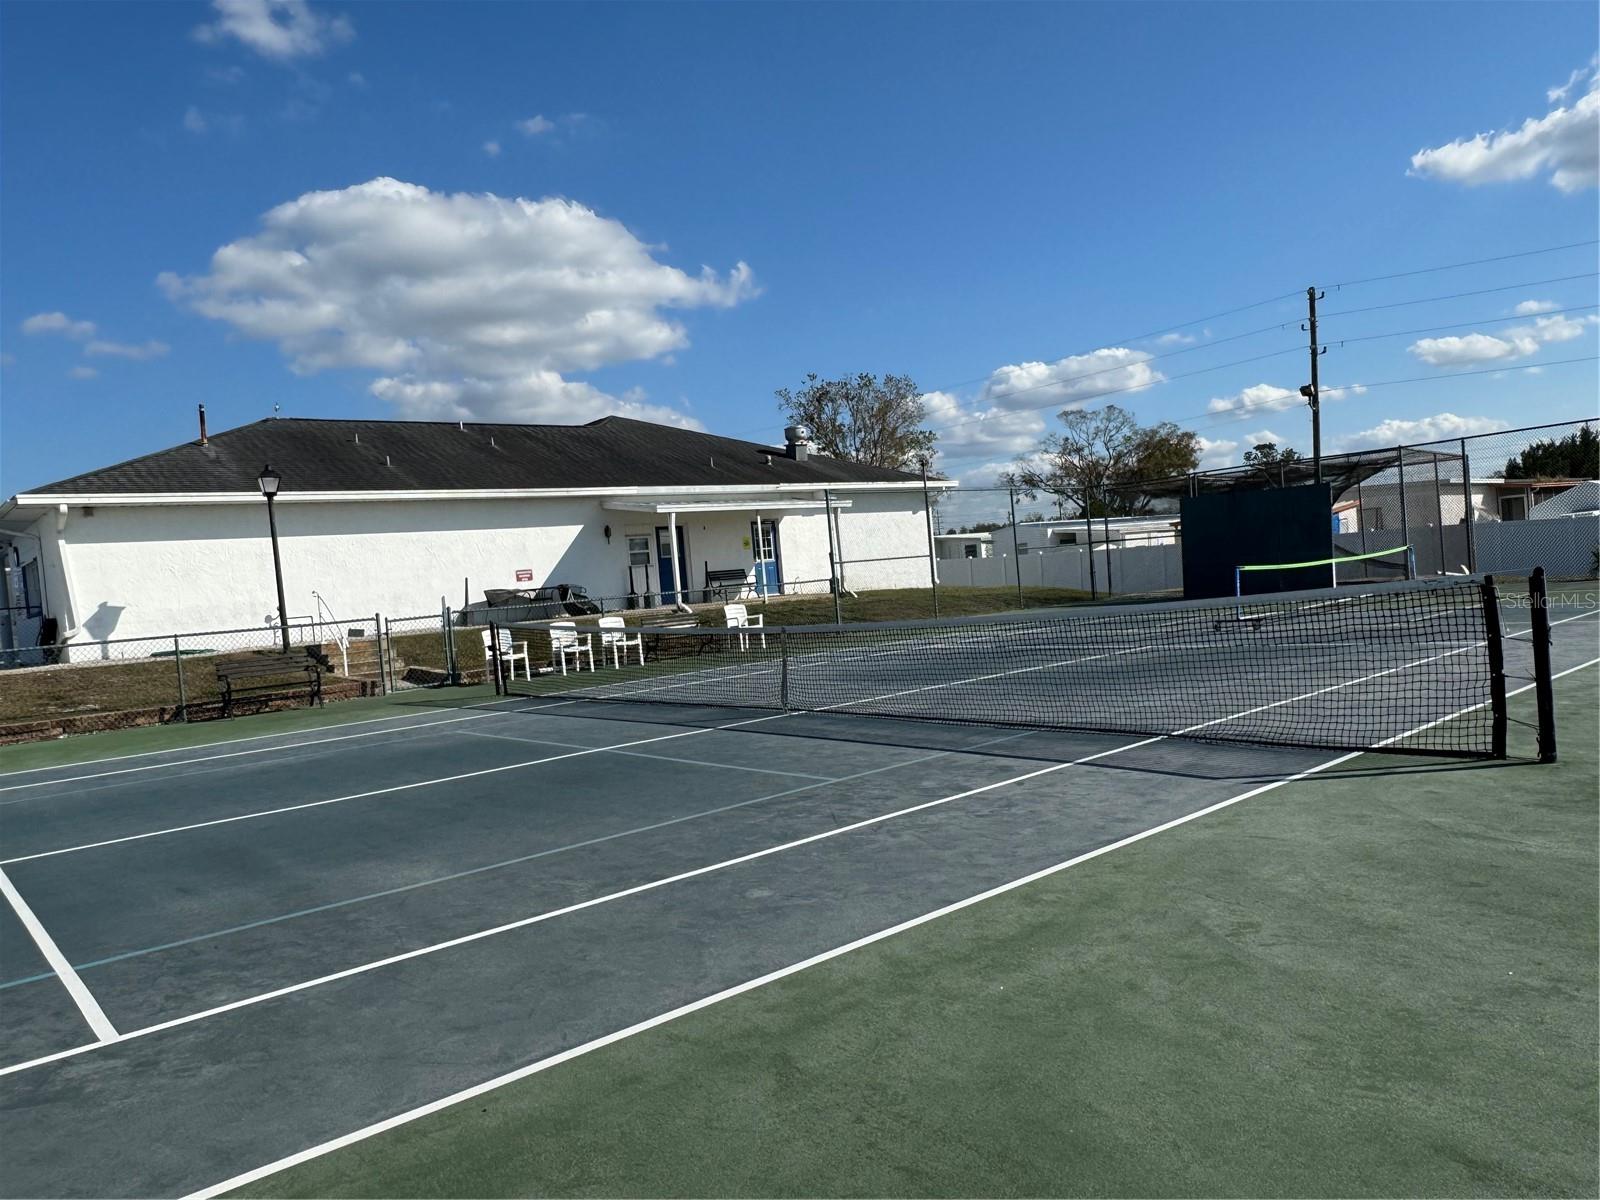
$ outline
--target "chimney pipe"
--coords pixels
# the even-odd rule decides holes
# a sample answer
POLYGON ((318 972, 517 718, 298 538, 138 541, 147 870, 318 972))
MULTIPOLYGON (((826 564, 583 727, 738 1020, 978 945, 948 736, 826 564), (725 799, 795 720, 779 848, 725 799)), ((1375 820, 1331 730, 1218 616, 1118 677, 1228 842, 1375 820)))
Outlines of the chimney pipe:
POLYGON ((811 432, 807 426, 801 425, 794 425, 785 428, 784 432, 786 441, 786 454, 790 459, 802 462, 807 460, 811 448, 810 444, 811 432))
POLYGON ((203 446, 208 444, 206 412, 204 404, 198 404, 199 438, 199 444, 203 446))

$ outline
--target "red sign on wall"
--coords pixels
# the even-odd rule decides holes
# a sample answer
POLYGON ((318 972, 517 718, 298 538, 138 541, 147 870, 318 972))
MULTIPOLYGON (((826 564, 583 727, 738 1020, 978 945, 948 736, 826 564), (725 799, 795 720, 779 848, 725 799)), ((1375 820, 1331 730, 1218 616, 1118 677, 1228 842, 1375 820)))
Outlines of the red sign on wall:
POLYGON ((533 574, 532 569, 520 568, 515 570, 515 578, 517 582, 531 582, 533 578, 533 574))

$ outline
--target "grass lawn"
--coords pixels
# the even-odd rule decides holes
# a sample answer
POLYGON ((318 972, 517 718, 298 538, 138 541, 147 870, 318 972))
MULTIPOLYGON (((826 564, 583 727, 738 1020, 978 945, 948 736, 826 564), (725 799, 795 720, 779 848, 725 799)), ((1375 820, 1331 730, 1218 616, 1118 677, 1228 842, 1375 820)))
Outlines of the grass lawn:
MULTIPOLYGON (((1597 1195, 1597 781, 1595 673, 1591 667, 1556 683, 1568 735, 1560 764, 1460 765, 1373 755, 1284 787, 276 1175, 239 1193, 257 1196, 1277 1195, 1588 1196, 1597 1195)), ((1514 715, 1529 716, 1530 694, 1513 699, 1514 715)))

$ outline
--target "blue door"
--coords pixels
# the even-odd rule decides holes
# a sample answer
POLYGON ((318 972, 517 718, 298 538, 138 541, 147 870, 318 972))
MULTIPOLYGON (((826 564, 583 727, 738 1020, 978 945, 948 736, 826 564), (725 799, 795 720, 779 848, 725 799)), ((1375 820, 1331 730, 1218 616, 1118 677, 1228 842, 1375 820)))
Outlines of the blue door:
POLYGON ((672 605, 681 600, 688 602, 687 590, 691 581, 688 570, 688 544, 687 531, 680 525, 677 530, 678 551, 676 571, 672 563, 670 530, 667 526, 656 527, 658 577, 663 605, 672 605))
POLYGON ((759 595, 773 595, 782 593, 781 570, 781 560, 775 519, 763 519, 751 522, 751 542, 754 561, 755 587, 759 595))

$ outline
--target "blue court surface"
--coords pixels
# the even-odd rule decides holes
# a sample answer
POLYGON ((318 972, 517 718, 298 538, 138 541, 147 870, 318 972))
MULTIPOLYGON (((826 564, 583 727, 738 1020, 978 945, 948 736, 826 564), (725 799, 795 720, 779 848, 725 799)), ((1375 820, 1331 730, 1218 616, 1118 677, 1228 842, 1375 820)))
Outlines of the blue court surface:
MULTIPOLYGON (((1323 749, 992 727, 858 715, 514 696, 461 709, 418 707, 381 720, 0 775, 5 904, 0 906, 0 1191, 9 1196, 207 1194, 301 1151, 1031 875, 1252 796, 1350 757, 1323 749)), ((1593 596, 1553 611, 1557 673, 1595 660, 1593 596)), ((1524 687, 1527 620, 1506 606, 1510 686, 1524 687)), ((1210 714, 1226 718, 1228 697, 1216 696, 1210 714)))

